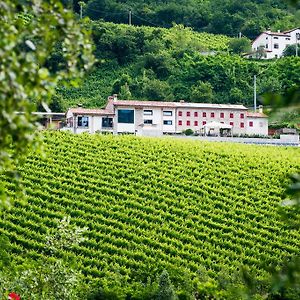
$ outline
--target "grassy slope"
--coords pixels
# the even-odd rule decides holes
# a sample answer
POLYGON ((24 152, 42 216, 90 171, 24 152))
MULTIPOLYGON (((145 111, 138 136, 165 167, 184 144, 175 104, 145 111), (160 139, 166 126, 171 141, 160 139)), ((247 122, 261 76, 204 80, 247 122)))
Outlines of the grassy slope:
MULTIPOLYGON (((96 65, 92 73, 86 76, 79 88, 66 87, 61 87, 57 89, 57 95, 61 100, 61 111, 65 111, 70 107, 76 107, 79 103, 87 107, 101 107, 105 105, 107 98, 112 92, 114 82, 120 78, 122 74, 128 74, 133 78, 139 75, 136 69, 137 61, 142 65, 143 56, 137 56, 134 61, 121 66, 113 59, 105 59, 106 56, 112 55, 110 50, 106 49, 105 51, 101 50, 100 53, 101 57, 97 57, 100 63, 97 67, 96 65)), ((205 51, 228 51, 228 42, 232 39, 223 35, 195 32, 187 28, 175 29, 178 27, 169 29, 159 28, 162 33, 162 41, 171 40, 174 44, 177 40, 176 48, 192 45, 194 48, 205 51)), ((99 29, 95 24, 96 30, 113 32, 118 36, 133 36, 138 32, 143 32, 148 39, 158 28, 146 26, 130 26, 123 24, 116 24, 108 22, 94 22, 99 25, 99 29)), ((113 38, 104 36, 104 40, 108 39, 111 43, 113 38)))
POLYGON ((107 101, 107 97, 112 94, 112 90, 114 81, 118 79, 123 73, 127 73, 127 67, 119 67, 119 66, 115 69, 109 63, 107 67, 106 64, 102 66, 97 68, 83 80, 79 88, 60 87, 57 94, 63 99, 61 102, 62 110, 63 112, 67 111, 70 107, 76 107, 80 102, 84 107, 95 108, 104 107, 107 101))
MULTIPOLYGON (((298 149, 205 143, 167 139, 78 135, 46 133, 47 156, 43 159, 33 154, 20 169, 27 194, 27 202, 16 200, 14 209, 0 220, 0 232, 9 236, 14 245, 14 250, 19 259, 26 253, 33 258, 44 248, 45 232, 49 226, 55 226, 54 218, 60 219, 66 214, 72 216, 72 221, 81 226, 88 226, 87 240, 80 246, 60 252, 61 256, 75 256, 81 269, 88 278, 102 277, 117 270, 135 280, 144 280, 166 268, 175 282, 187 272, 197 277, 197 271, 206 269, 210 277, 217 277, 220 272, 231 274, 242 264, 248 265, 256 274, 263 275, 263 264, 276 264, 298 252, 300 244, 299 233, 286 229, 277 215, 277 205, 281 201, 288 174, 300 167, 300 157, 298 149)), ((7 182, 7 187, 13 196, 13 185, 7 182)))

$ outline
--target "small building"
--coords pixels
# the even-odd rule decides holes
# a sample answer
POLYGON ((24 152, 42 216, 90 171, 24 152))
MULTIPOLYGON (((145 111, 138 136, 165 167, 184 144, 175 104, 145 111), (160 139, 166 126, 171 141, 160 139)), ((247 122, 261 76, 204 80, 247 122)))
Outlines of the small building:
POLYGON ((65 113, 52 112, 50 111, 48 112, 33 112, 32 114, 36 116, 38 120, 39 123, 41 124, 43 128, 50 129, 50 128, 54 129, 58 129, 62 128, 64 123, 65 117, 65 113))
POLYGON ((268 118, 264 113, 260 112, 247 112, 247 134, 250 135, 258 135, 267 136, 268 134, 268 118))
POLYGON ((88 109, 80 107, 76 108, 70 108, 66 115, 66 126, 63 130, 69 130, 75 133, 79 133, 86 132, 90 133, 103 132, 113 132, 113 123, 114 113, 105 109, 88 109))
POLYGON ((266 31, 261 33, 252 43, 252 48, 251 52, 244 55, 245 57, 250 58, 256 58, 267 59, 280 58, 283 54, 283 53, 287 46, 294 44, 300 41, 300 28, 296 28, 294 29, 282 32, 278 31, 279 32, 266 31))

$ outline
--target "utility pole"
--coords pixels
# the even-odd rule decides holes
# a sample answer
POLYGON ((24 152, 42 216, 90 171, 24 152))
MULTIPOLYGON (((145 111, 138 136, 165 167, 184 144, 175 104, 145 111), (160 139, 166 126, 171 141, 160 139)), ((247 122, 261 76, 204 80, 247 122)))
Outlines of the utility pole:
POLYGON ((256 87, 256 75, 254 75, 254 112, 256 112, 257 102, 256 87))
POLYGON ((129 17, 128 15, 129 20, 127 21, 129 21, 129 25, 132 25, 132 12, 133 11, 129 10, 129 17))
POLYGON ((87 4, 85 2, 81 1, 79 2, 78 3, 80 7, 80 19, 82 19, 83 15, 83 7, 87 4))

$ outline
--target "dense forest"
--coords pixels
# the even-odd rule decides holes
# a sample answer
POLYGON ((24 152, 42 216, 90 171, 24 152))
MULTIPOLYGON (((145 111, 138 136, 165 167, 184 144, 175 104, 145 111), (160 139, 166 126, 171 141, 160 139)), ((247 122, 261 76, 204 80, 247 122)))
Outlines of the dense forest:
MULTIPOLYGON (((232 54, 231 43, 236 40, 225 36, 205 33, 198 33, 181 25, 176 25, 169 29, 143 26, 133 26, 97 21, 91 21, 89 26, 91 26, 95 48, 94 52, 98 61, 93 72, 88 75, 79 88, 66 88, 61 85, 53 102, 53 110, 65 111, 69 107, 80 103, 87 107, 98 107, 104 105, 108 95, 115 93, 119 94, 120 98, 127 99, 178 101, 182 99, 193 102, 241 103, 251 107, 253 96, 253 76, 257 73, 257 91, 259 96, 266 92, 274 92, 281 93, 293 86, 299 84, 300 58, 288 57, 275 61, 248 60, 237 54, 232 54)), ((55 69, 59 59, 59 51, 48 61, 55 69)))
MULTIPOLYGON (((137 25, 143 25, 163 27, 171 27, 173 23, 186 25, 197 31, 224 34, 231 36, 237 36, 240 31, 249 38, 253 38, 260 32, 268 28, 275 30, 281 29, 282 30, 298 26, 297 19, 293 10, 287 6, 287 2, 280 0, 187 0, 145 0, 141 1, 129 0, 86 0, 83 12, 84 15, 89 17, 93 20, 101 19, 116 23, 129 23, 129 12, 131 9, 132 24, 137 25)), ((78 0, 65 0, 65 2, 73 5, 75 10, 79 12, 78 0)))

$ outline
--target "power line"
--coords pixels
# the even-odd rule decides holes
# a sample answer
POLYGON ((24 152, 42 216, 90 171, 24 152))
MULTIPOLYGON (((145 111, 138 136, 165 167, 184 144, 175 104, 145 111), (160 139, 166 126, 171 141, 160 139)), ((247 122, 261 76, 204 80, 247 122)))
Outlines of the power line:
POLYGON ((148 23, 156 27, 161 27, 161 25, 153 23, 153 22, 147 20, 132 13, 132 15, 139 19, 148 23))
MULTIPOLYGON (((124 12, 108 12, 104 14, 101 15, 101 17, 105 17, 113 15, 126 15, 129 13, 126 11, 122 11, 124 12)), ((93 8, 88 7, 86 10, 87 11, 92 11, 96 12, 101 13, 104 11, 93 8)))
MULTIPOLYGON (((132 16, 133 16, 138 19, 152 25, 152 26, 159 27, 168 28, 161 25, 163 24, 158 24, 148 20, 134 13, 130 7, 128 7, 128 11, 116 12, 108 12, 102 15, 103 11, 95 8, 88 7, 85 11, 91 11, 101 13, 101 18, 105 18, 105 17, 121 15, 127 16, 129 25, 133 24, 132 16)), ((230 37, 236 37, 237 35, 238 34, 230 33, 215 33, 203 31, 200 31, 194 30, 195 32, 202 33, 204 32, 214 34, 224 35, 230 37)), ((252 39, 252 38, 256 38, 251 36, 249 37, 245 36, 242 32, 238 35, 241 36, 252 39)))

